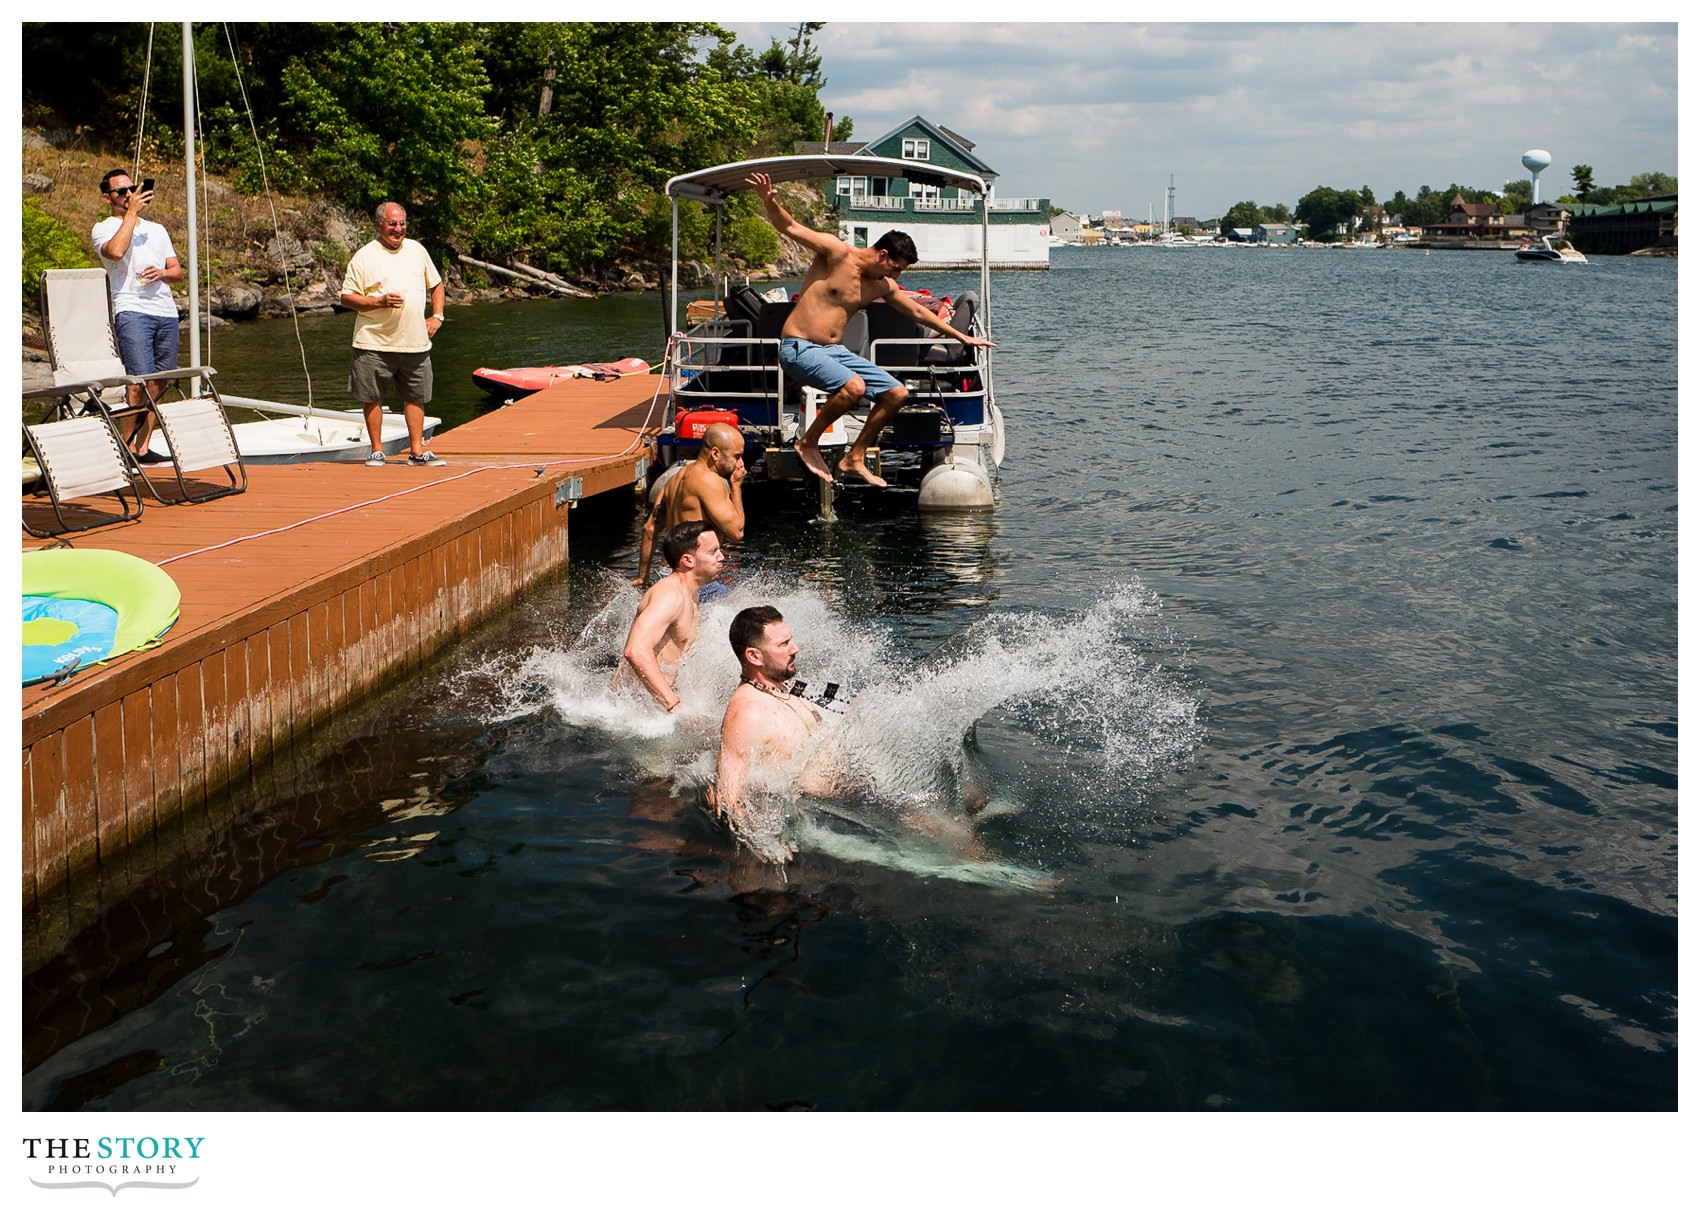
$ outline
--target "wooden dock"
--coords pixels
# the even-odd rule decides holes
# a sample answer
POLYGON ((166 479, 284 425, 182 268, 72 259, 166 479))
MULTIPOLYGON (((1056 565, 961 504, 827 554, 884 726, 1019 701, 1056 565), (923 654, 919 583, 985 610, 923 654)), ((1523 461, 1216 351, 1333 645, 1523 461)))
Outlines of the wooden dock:
MULTIPOLYGON (((338 463, 250 466, 248 492, 198 505, 160 505, 149 499, 141 520, 73 534, 73 546, 124 551, 161 565, 182 590, 180 617, 159 645, 74 674, 65 684, 24 687, 21 773, 23 902, 36 935, 25 954, 50 955, 96 914, 209 833, 208 803, 320 721, 420 666, 436 650, 568 562, 567 513, 577 499, 633 487, 644 478, 666 394, 653 374, 612 381, 568 380, 446 432, 431 443, 449 465, 441 469, 338 463)), ((52 514, 26 496, 24 514, 33 522, 52 514)), ((24 550, 54 545, 25 533, 24 550)))

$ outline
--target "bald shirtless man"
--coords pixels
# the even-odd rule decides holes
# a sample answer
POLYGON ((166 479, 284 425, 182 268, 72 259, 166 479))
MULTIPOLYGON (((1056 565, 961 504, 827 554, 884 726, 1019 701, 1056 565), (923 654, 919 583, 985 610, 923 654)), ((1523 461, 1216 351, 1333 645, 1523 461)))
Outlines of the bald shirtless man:
POLYGON ((683 702, 674 689, 682 658, 697 633, 699 615, 698 596, 703 586, 713 581, 721 571, 722 553, 715 529, 701 520, 682 524, 664 533, 662 544, 663 555, 674 574, 658 580, 642 597, 623 651, 623 662, 615 677, 615 686, 630 685, 634 676, 668 714, 677 711, 683 702))
POLYGON ((640 548, 638 573, 631 583, 640 587, 647 583, 657 536, 684 522, 703 521, 713 527, 723 545, 742 541, 745 529, 745 515, 741 492, 747 471, 742 459, 745 442, 737 428, 719 421, 706 427, 696 459, 673 475, 661 491, 644 526, 640 548))
MULTIPOLYGON (((813 703, 789 693, 788 682, 794 677, 799 649, 779 611, 770 605, 741 610, 731 624, 728 637, 740 663, 741 677, 724 713, 715 782, 710 793, 710 806, 728 825, 736 837, 763 859, 782 863, 795 856, 795 847, 759 827, 752 821, 746 790, 751 770, 766 771, 794 766, 806 750, 808 740, 824 719, 813 703)), ((792 772, 794 786, 811 795, 829 794, 831 789, 806 773, 792 772)))
POLYGON ((865 424, 840 465, 878 488, 887 483, 866 467, 866 452, 907 401, 908 391, 888 372, 840 344, 851 316, 879 299, 918 323, 966 346, 991 347, 992 342, 963 334, 911 300, 897 285, 896 278, 917 260, 913 240, 903 232, 888 232, 870 248, 857 249, 836 237, 804 226, 784 209, 768 175, 756 172, 746 180, 762 201, 770 224, 781 234, 814 251, 814 258, 782 330, 779 362, 786 376, 829 394, 811 426, 794 446, 798 457, 813 474, 830 482, 832 478, 818 445, 823 432, 866 396, 875 401, 865 424))

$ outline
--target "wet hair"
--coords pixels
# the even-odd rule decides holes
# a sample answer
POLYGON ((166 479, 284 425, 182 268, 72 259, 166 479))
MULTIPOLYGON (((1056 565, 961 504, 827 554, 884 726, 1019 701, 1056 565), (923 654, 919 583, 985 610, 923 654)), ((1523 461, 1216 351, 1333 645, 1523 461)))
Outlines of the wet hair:
POLYGON ((742 663, 745 650, 751 647, 760 647, 760 641, 768 626, 783 621, 781 613, 770 604, 744 608, 733 618, 729 631, 729 638, 734 653, 742 663))
POLYGON ((916 247, 911 237, 903 232, 894 230, 886 233, 876 241, 873 247, 877 251, 884 251, 892 260, 900 260, 911 267, 918 259, 916 247))
POLYGON ((663 535, 661 541, 661 552, 669 567, 676 569, 683 556, 694 550, 702 533, 710 528, 709 523, 699 520, 682 522, 667 530, 663 535))
POLYGON ((117 176, 132 176, 127 169, 119 167, 110 169, 102 176, 100 184, 100 192, 104 194, 110 192, 110 181, 117 176))

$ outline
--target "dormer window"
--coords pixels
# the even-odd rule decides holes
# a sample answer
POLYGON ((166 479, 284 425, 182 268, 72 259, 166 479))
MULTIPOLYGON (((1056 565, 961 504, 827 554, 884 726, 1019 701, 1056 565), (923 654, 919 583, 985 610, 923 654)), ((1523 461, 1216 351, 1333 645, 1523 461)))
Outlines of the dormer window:
POLYGON ((925 161, 930 161, 930 139, 920 138, 906 138, 902 140, 901 158, 906 160, 925 161))

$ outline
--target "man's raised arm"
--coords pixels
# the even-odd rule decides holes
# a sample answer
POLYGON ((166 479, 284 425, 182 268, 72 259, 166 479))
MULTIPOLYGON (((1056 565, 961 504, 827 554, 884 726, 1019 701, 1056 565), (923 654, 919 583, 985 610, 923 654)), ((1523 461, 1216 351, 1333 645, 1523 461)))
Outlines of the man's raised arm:
POLYGON ((847 247, 835 236, 809 228, 793 217, 780 203, 776 190, 767 174, 757 172, 745 180, 762 201, 768 221, 781 234, 819 253, 828 253, 847 247))

